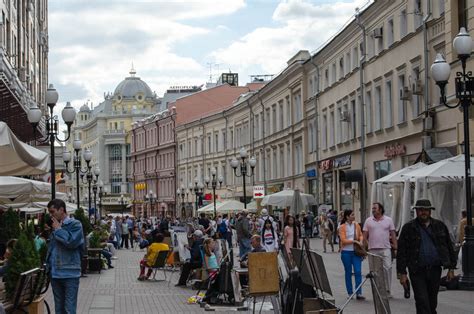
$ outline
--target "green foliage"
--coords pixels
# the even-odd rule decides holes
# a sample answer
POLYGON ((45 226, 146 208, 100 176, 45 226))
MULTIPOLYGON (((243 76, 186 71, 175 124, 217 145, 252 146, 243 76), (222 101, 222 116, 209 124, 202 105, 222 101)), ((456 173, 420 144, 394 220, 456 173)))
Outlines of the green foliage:
POLYGON ((84 212, 81 208, 80 210, 76 210, 74 213, 74 218, 80 221, 83 227, 83 229, 84 235, 85 235, 89 234, 92 230, 92 227, 90 222, 88 218, 84 214, 84 212))
POLYGON ((40 261, 39 256, 35 248, 33 240, 29 239, 26 231, 20 232, 20 234, 13 250, 12 256, 10 258, 8 262, 8 270, 5 277, 5 285, 7 296, 7 298, 11 298, 14 292, 21 273, 40 266, 40 261))
POLYGON ((0 217, 0 241, 4 241, 5 243, 10 239, 18 238, 21 232, 20 225, 20 220, 17 212, 10 208, 0 217))
POLYGON ((89 240, 89 247, 92 248, 101 248, 101 234, 100 232, 95 230, 96 231, 93 231, 89 240))

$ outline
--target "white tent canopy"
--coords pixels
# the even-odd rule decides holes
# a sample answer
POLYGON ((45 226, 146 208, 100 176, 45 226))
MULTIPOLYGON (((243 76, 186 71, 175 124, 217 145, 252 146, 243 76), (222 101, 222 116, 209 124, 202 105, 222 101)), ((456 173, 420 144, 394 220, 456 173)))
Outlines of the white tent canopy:
POLYGON ((30 175, 43 174, 49 171, 50 167, 49 162, 49 154, 22 142, 18 139, 5 122, 0 121, 0 175, 4 176, 13 175, 30 175))
MULTIPOLYGON (((225 200, 223 201, 217 201, 216 204, 216 212, 219 213, 223 214, 228 213, 235 213, 240 211, 244 209, 244 203, 240 202, 236 200, 225 200)), ((199 209, 198 208, 198 213, 202 213, 213 214, 214 212, 214 205, 215 204, 211 203, 199 209)), ((254 210, 252 209, 254 208, 246 208, 250 211, 254 210)))
POLYGON ((0 198, 14 199, 24 195, 40 195, 38 194, 45 195, 51 192, 51 184, 46 182, 39 181, 33 180, 10 176, 2 176, 0 179, 0 198))
POLYGON ((405 175, 413 171, 427 166, 427 164, 420 162, 413 165, 404 168, 389 174, 373 182, 374 184, 381 183, 403 183, 405 179, 404 180, 403 175, 405 175))
MULTIPOLYGON (((283 207, 291 207, 295 191, 291 189, 285 189, 285 190, 272 194, 265 196, 262 201, 262 206, 270 205, 274 206, 283 207)), ((316 201, 313 195, 308 194, 300 193, 300 196, 302 204, 305 207, 309 205, 316 205, 316 201)))
MULTIPOLYGON (((404 178, 408 178, 411 182, 415 182, 418 179, 428 182, 430 182, 463 181, 465 174, 465 161, 463 154, 457 156, 442 160, 430 165, 401 175, 403 179, 404 178)), ((473 157, 470 158, 471 168, 474 169, 474 159, 473 157)))

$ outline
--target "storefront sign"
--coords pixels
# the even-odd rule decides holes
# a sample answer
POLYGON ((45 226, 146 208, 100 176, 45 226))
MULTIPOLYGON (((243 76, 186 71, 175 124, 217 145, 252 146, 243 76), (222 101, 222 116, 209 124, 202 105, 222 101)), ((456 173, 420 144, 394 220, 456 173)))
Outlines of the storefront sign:
POLYGON ((384 156, 387 158, 393 158, 393 157, 406 154, 406 146, 397 143, 397 144, 389 146, 386 146, 384 152, 384 156))
POLYGON ((316 169, 310 169, 306 171, 306 176, 309 177, 316 177, 317 175, 316 169))
POLYGON ((259 198, 263 198, 265 195, 265 193, 264 186, 254 186, 253 189, 253 194, 255 199, 259 198))
POLYGON ((351 155, 343 155, 345 156, 337 157, 338 158, 324 160, 319 163, 319 168, 322 170, 329 170, 333 168, 338 168, 348 166, 352 165, 351 164, 351 155))

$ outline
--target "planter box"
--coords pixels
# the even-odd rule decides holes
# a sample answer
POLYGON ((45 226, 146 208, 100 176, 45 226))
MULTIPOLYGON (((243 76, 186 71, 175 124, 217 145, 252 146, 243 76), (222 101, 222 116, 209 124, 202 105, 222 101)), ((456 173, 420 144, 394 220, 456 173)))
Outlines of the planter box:
POLYGON ((44 295, 43 295, 34 300, 28 307, 28 313, 33 314, 44 314, 45 311, 44 310, 45 306, 44 295))

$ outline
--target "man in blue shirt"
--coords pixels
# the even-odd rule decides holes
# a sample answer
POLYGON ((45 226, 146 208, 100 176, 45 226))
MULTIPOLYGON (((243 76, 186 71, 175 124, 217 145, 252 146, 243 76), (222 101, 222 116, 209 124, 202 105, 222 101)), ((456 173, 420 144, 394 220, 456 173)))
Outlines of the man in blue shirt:
POLYGON ((50 273, 55 305, 55 313, 62 313, 75 314, 77 306, 77 298, 81 273, 81 257, 84 244, 84 237, 81 223, 77 220, 68 217, 64 201, 58 199, 54 199, 48 203, 47 207, 52 221, 52 231, 46 260, 50 273))

